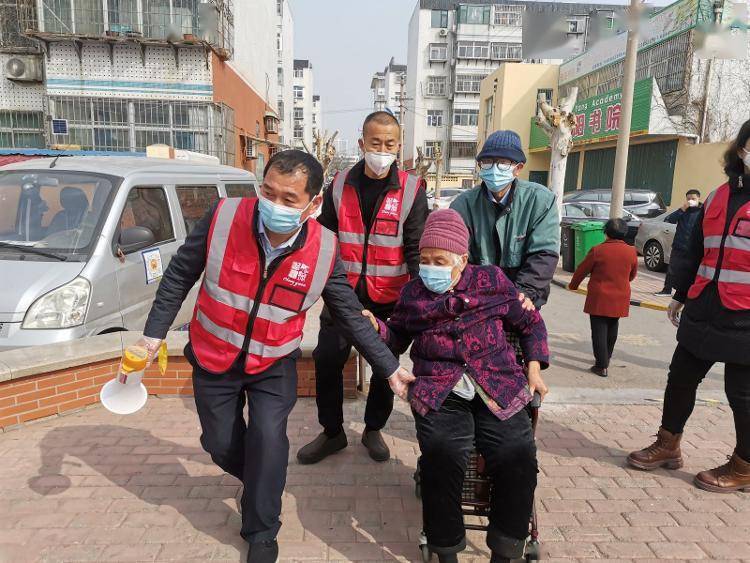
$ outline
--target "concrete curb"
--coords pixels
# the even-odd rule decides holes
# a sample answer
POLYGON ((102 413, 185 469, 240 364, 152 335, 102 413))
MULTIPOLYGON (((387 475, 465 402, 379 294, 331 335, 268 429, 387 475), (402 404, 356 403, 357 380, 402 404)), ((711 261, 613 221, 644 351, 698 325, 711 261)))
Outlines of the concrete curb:
MULTIPOLYGON (((631 306, 641 307, 659 311, 667 311, 668 307, 661 304, 648 301, 642 301, 631 299, 630 302, 631 306)), ((567 290, 567 282, 553 277, 552 283, 557 286, 567 290)), ((587 290, 580 288, 576 290, 569 290, 583 295, 587 295, 587 290)))

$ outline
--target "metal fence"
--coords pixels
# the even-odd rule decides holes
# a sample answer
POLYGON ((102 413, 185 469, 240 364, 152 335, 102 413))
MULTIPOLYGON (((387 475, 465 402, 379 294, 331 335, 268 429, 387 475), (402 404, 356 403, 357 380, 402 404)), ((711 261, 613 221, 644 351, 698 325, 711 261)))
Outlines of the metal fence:
POLYGON ((49 38, 56 36, 73 36, 87 38, 100 38, 109 36, 148 40, 179 41, 204 41, 216 49, 231 56, 233 49, 234 18, 233 13, 233 0, 17 0, 20 24, 23 31, 49 38))
POLYGON ((72 97, 49 96, 49 112, 52 119, 66 120, 67 134, 49 133, 54 145, 78 145, 84 150, 145 152, 147 146, 153 144, 166 144, 178 148, 216 156, 225 164, 235 165, 235 153, 234 110, 224 104, 167 100, 145 100, 114 98, 72 97))

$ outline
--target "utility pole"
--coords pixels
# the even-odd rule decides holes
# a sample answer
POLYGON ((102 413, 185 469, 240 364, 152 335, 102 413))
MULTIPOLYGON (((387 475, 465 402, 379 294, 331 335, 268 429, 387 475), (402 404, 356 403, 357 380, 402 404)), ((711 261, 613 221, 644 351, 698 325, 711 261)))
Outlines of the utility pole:
POLYGON ((404 140, 405 135, 404 131, 405 103, 405 85, 406 75, 402 73, 400 76, 399 108, 400 142, 400 169, 403 170, 404 166, 404 140))
POLYGON ((436 169, 436 173, 433 206, 433 210, 437 210, 440 197, 442 174, 442 166, 443 158, 441 145, 437 145, 434 149, 433 158, 436 169))
POLYGON ((622 218, 631 125, 633 100, 639 37, 639 23, 641 8, 641 0, 630 0, 629 21, 625 58, 623 68, 621 107, 619 131, 616 150, 610 209, 610 218, 622 218))

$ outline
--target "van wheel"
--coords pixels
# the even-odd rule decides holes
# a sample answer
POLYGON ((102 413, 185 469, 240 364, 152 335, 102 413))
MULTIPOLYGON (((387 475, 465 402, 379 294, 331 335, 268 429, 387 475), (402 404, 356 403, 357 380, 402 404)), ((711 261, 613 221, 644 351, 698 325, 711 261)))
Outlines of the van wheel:
POLYGON ((656 272, 661 272, 665 270, 666 266, 664 259, 664 251, 660 243, 656 241, 651 241, 646 244, 643 252, 645 265, 648 270, 656 272))

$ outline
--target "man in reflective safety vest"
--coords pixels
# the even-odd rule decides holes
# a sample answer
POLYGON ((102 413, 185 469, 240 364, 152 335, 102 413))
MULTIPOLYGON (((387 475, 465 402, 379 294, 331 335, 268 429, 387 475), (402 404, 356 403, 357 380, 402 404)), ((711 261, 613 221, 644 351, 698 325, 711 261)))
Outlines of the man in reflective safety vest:
POLYGON ((373 368, 374 374, 400 396, 405 396, 407 383, 414 378, 402 368, 371 327, 349 282, 338 253, 335 235, 312 218, 321 202, 322 168, 313 157, 300 151, 284 151, 274 156, 268 163, 258 199, 222 199, 194 228, 165 271, 145 328, 143 342, 152 351, 156 350, 169 329, 189 291, 204 273, 190 329, 190 342, 184 352, 192 365, 195 400, 202 429, 201 443, 217 465, 243 482, 244 489, 241 500, 242 537, 250 543, 247 561, 255 563, 276 562, 279 548, 275 539, 280 528, 281 497, 285 484, 289 444, 286 433, 287 418, 296 401, 297 383, 296 365, 307 310, 321 297, 373 368), (244 409, 247 402, 250 420, 245 420, 244 409))
MULTIPOLYGON (((330 186, 326 189, 319 222, 338 234, 341 256, 350 283, 363 305, 381 319, 387 319, 397 301, 403 285, 419 273, 419 242, 427 214, 427 202, 423 182, 416 177, 399 170, 395 160, 400 148, 400 125, 390 112, 375 112, 365 119, 360 147, 365 155, 364 159, 351 168, 338 173, 330 186)), ((314 353, 316 376, 318 418, 324 432, 298 452, 298 462, 305 464, 315 463, 346 447, 348 442, 343 426, 343 369, 351 350, 351 339, 345 327, 335 321, 325 308, 321 316, 318 345, 314 353)), ((365 427, 362 440, 372 458, 377 461, 389 460, 390 452, 380 432, 393 409, 393 394, 381 379, 372 378, 365 413, 365 427)))

